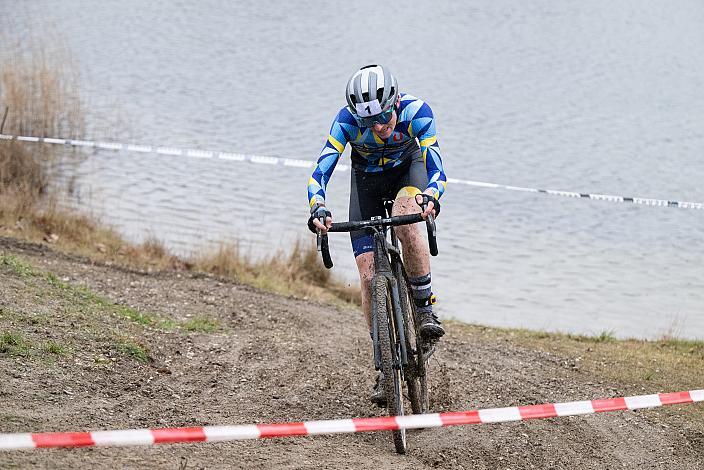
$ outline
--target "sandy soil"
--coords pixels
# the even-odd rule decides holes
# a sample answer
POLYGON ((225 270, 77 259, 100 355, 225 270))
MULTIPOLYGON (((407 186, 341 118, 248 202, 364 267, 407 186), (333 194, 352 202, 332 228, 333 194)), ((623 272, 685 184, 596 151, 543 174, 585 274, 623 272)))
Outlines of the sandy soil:
MULTIPOLYGON (((265 293, 230 281, 186 272, 147 273, 127 270, 53 252, 45 247, 0 237, 0 251, 16 256, 74 286, 82 285, 116 303, 179 322, 198 315, 216 319, 220 327, 212 333, 146 327, 112 315, 73 312, 67 302, 46 291, 41 278, 27 280, 7 269, 0 269, 0 331, 22 332, 27 338, 49 338, 71 345, 69 352, 54 359, 0 353, 0 432, 64 431, 237 424, 373 416, 381 412, 366 401, 374 378, 369 340, 359 312, 265 293), (111 342, 118 335, 127 335, 148 350, 148 363, 116 352, 111 342), (25 321, 40 314, 44 321, 25 321)), ((257 468, 494 469, 559 468, 584 469, 623 468, 701 469, 704 464, 704 425, 687 419, 686 406, 667 409, 625 412, 494 425, 456 427, 409 432, 409 455, 395 455, 389 433, 374 433, 218 443, 125 448, 97 448, 0 452, 0 468, 257 468)), ((574 367, 571 359, 466 332, 450 327, 432 363, 432 411, 450 411, 618 396, 638 390, 638 384, 606 384, 574 367)))

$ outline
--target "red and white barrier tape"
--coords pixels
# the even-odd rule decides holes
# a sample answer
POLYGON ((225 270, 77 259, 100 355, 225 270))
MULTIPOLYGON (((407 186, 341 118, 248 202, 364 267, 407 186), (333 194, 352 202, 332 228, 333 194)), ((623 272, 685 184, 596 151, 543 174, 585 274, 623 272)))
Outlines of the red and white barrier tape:
POLYGON ((66 447, 109 446, 129 446, 193 442, 210 442, 311 435, 441 427, 472 424, 484 424, 579 415, 622 410, 631 410, 704 401, 704 389, 679 392, 550 404, 546 404, 454 412, 391 417, 361 418, 269 424, 126 430, 83 432, 31 433, 0 434, 0 450, 66 447))
MULTIPOLYGON (((308 160, 295 159, 235 153, 193 149, 184 149, 172 147, 82 140, 29 136, 19 136, 0 134, 0 140, 41 143, 65 145, 110 150, 121 150, 133 152, 149 153, 205 159, 213 158, 234 161, 245 161, 258 164, 279 165, 291 167, 311 168, 315 167, 315 162, 308 160)), ((704 210, 704 203, 696 202, 623 196, 604 194, 597 194, 524 187, 476 181, 448 178, 448 183, 460 184, 477 187, 553 195, 557 196, 615 202, 629 203, 649 206, 704 210)), ((349 165, 337 164, 336 171, 349 171, 349 165)))

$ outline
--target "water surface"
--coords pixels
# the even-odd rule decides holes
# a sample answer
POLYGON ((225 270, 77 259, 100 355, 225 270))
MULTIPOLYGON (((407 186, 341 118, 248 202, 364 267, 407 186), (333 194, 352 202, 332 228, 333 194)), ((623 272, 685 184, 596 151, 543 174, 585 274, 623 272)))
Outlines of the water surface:
MULTIPOLYGON (((344 5, 320 1, 274 2, 64 1, 38 0, 13 4, 12 35, 39 34, 52 24, 63 34, 81 69, 81 91, 89 110, 89 138, 291 157, 315 160, 337 109, 344 104, 343 91, 347 78, 361 65, 380 61, 395 72, 402 90, 426 99, 436 114, 439 140, 448 177, 525 186, 692 201, 704 201, 704 3, 694 0, 590 1, 550 1, 442 2, 433 6, 384 7, 367 0, 344 5)), ((658 337, 667 334, 704 339, 704 212, 648 207, 449 185, 438 224, 440 256, 433 260, 433 277, 441 314, 471 322, 595 334, 608 330, 619 336, 658 337)), ((222 240, 235 240, 258 256, 310 236, 304 227, 307 212, 305 188, 310 171, 304 169, 98 150, 80 170, 80 189, 72 203, 103 218, 135 241, 154 234, 180 253, 195 251, 222 240)), ((347 219, 349 173, 337 172, 329 185, 329 204, 337 220, 347 219)), ((356 283, 356 274, 347 236, 331 240, 337 273, 356 283)))

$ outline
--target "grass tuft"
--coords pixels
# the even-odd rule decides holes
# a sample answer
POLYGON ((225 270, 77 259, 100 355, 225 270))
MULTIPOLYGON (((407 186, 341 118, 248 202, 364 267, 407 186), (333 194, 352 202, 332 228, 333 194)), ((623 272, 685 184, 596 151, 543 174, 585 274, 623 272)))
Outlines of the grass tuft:
POLYGON ((125 306, 117 306, 117 313, 121 316, 132 321, 141 325, 147 326, 151 326, 157 323, 153 316, 133 309, 129 307, 125 306))
POLYGON ((597 342, 612 342, 616 340, 614 331, 610 330, 608 331, 603 331, 593 339, 597 342))
POLYGON ((216 319, 212 319, 205 317, 197 317, 188 320, 182 324, 182 328, 190 332, 195 332, 212 333, 219 328, 219 324, 216 319))
POLYGON ((44 344, 43 349, 46 353, 63 356, 67 354, 68 350, 68 347, 57 342, 52 340, 49 340, 44 344))
POLYGON ((30 355, 31 343, 27 340, 19 333, 14 333, 9 331, 5 331, 0 336, 0 353, 6 353, 12 356, 19 356, 26 357, 30 355))
POLYGON ((117 342, 117 347, 118 351, 131 357, 141 362, 145 363, 149 362, 149 356, 147 352, 146 348, 132 340, 128 339, 123 339, 117 342))
POLYGON ((16 256, 3 253, 0 253, 0 265, 6 267, 15 274, 21 277, 25 278, 30 277, 36 275, 36 273, 32 266, 16 256))

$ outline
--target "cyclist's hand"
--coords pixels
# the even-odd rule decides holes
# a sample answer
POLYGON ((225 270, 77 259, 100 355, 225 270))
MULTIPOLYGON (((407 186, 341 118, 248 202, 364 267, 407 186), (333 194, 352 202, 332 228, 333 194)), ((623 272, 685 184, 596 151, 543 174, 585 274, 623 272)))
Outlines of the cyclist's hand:
POLYGON ((320 206, 312 213, 308 221, 308 226, 311 231, 315 233, 319 230, 321 230, 323 234, 326 234, 328 230, 332 225, 332 221, 333 221, 331 212, 327 210, 325 206, 320 206), (319 219, 325 216, 325 225, 323 225, 319 219))
POLYGON ((435 219, 438 216, 440 211, 440 204, 438 200, 434 196, 432 193, 424 193, 416 195, 416 203, 425 209, 421 213, 422 218, 425 220, 428 216, 432 214, 435 219))

